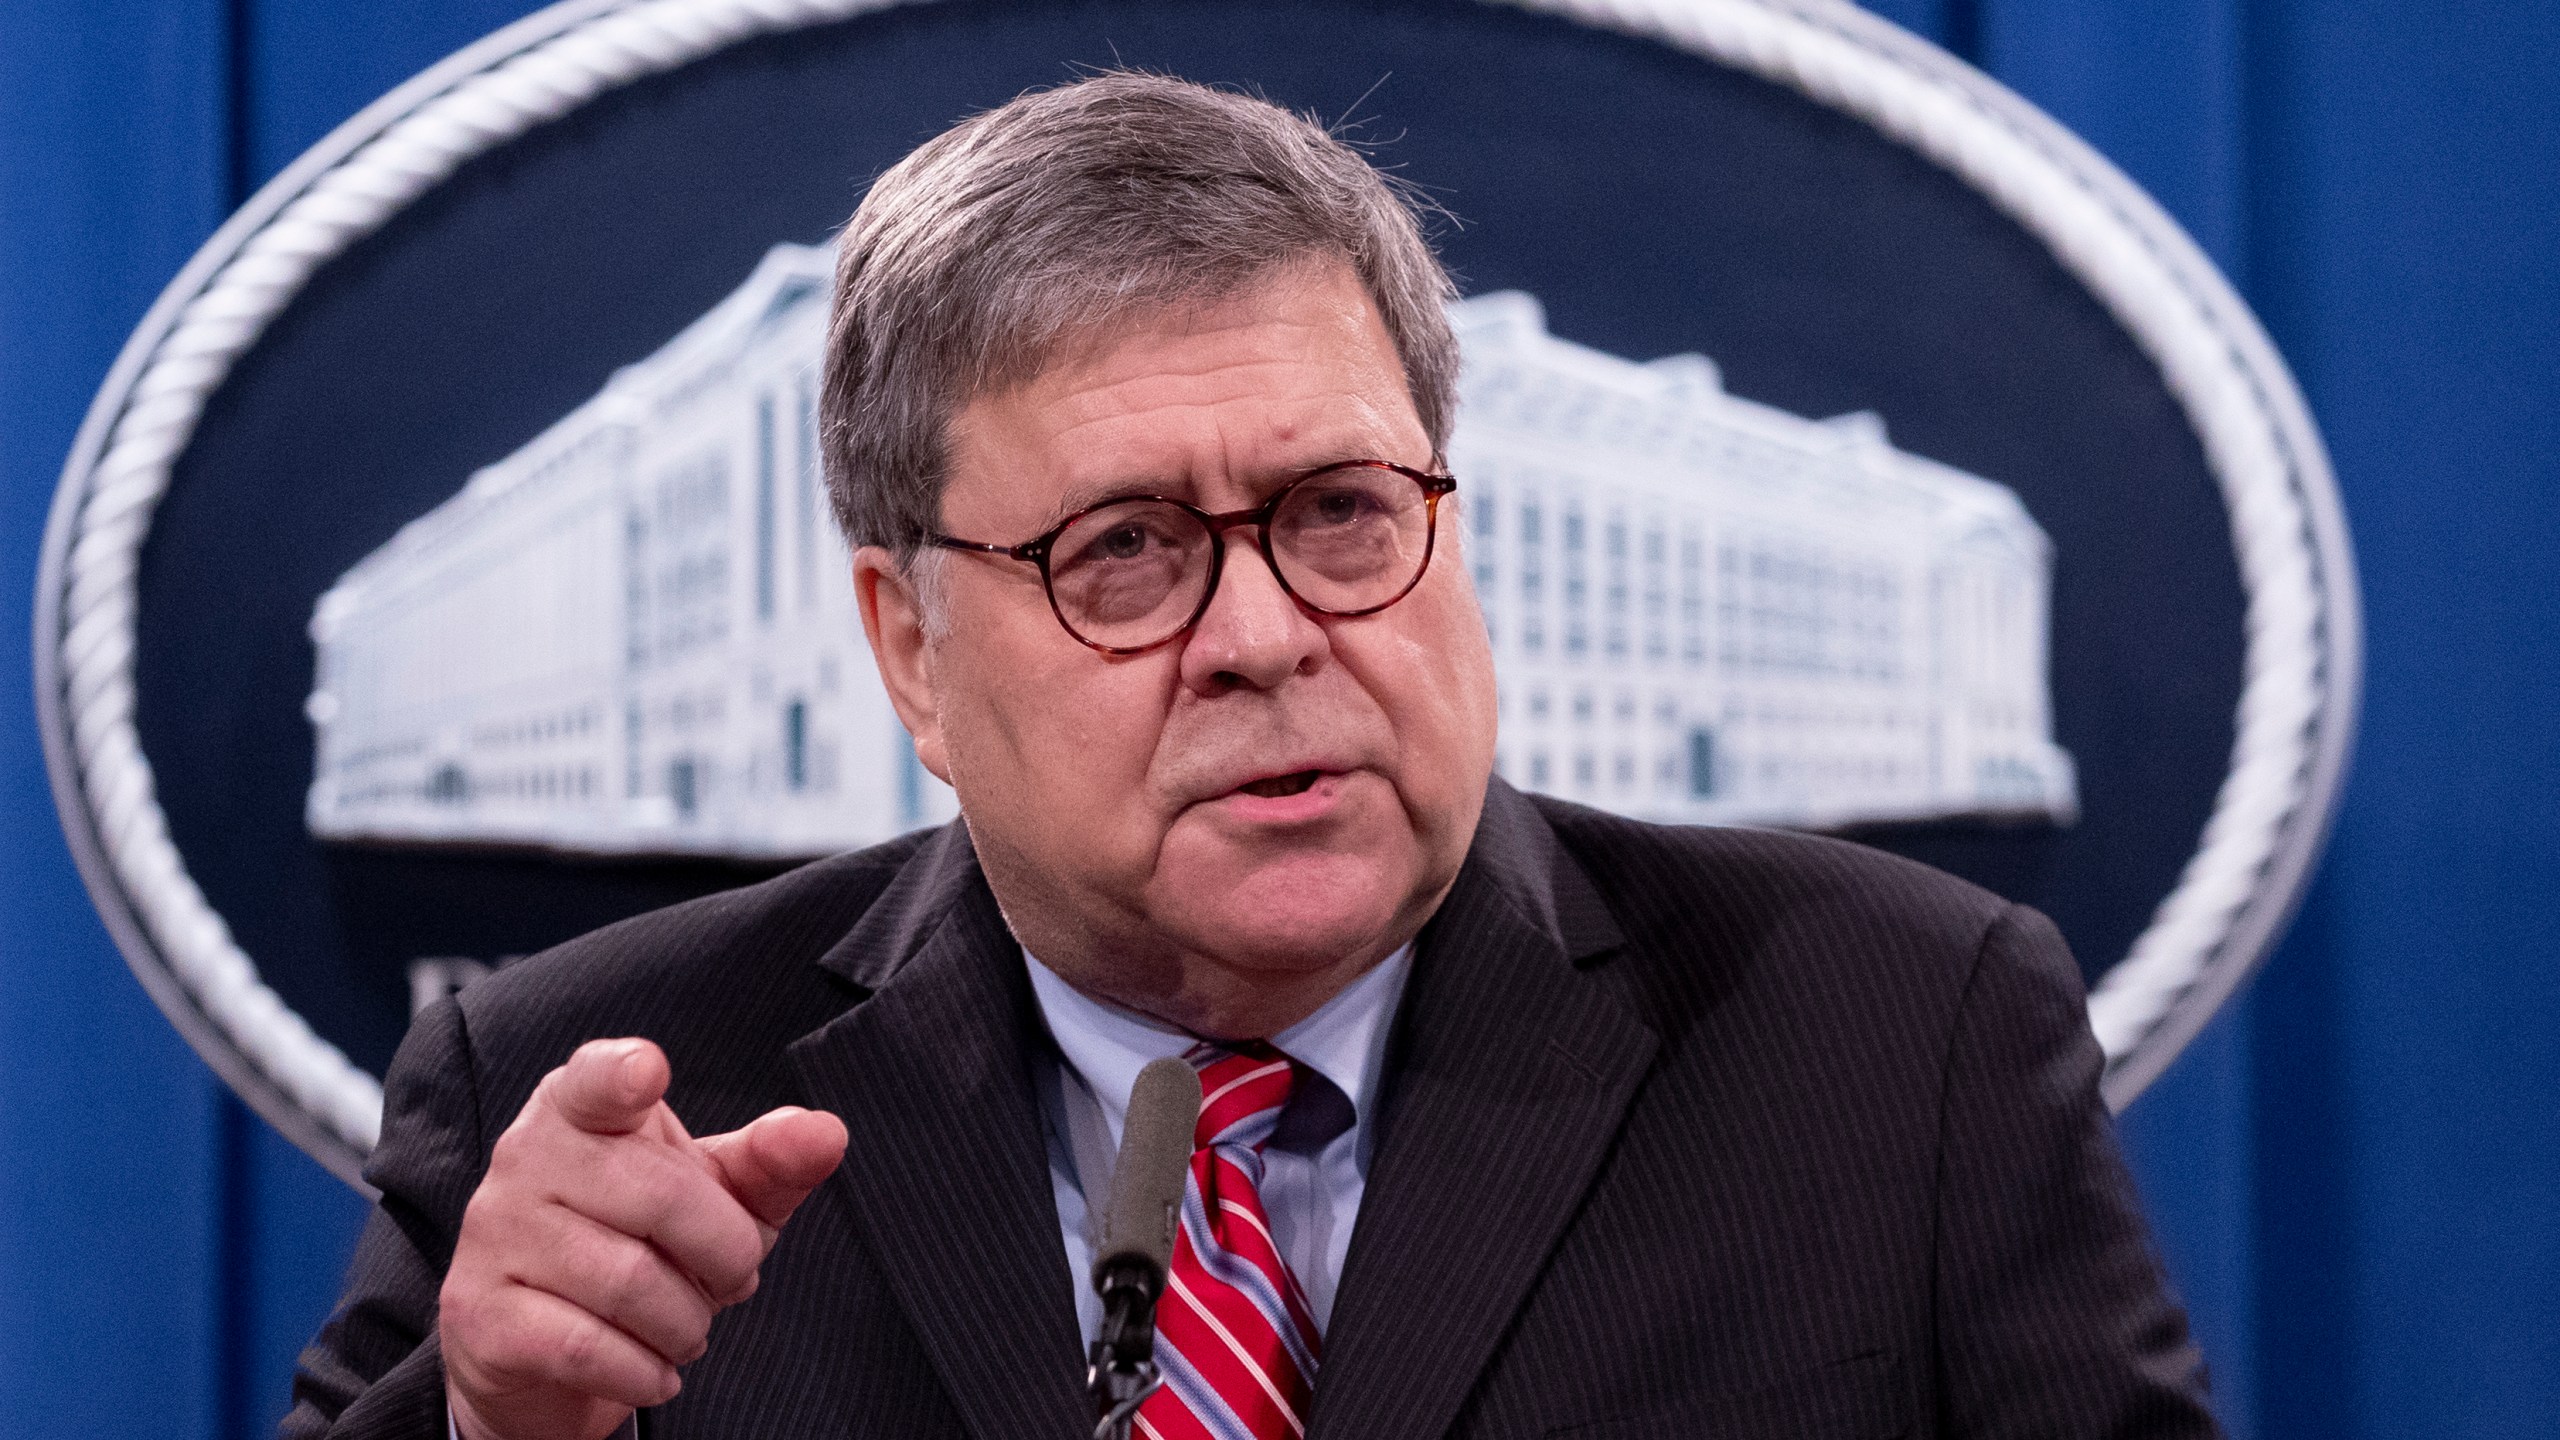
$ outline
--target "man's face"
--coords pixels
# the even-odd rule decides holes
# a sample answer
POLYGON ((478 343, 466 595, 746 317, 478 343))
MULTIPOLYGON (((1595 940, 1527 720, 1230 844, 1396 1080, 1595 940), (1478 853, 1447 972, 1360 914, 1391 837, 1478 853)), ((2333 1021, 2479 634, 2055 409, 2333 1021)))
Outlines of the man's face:
MULTIPOLYGON (((1018 934, 1042 958, 1122 967, 1118 998, 1162 1014, 1182 1014, 1187 991, 1262 975, 1275 984, 1349 964, 1353 973, 1412 935, 1454 878, 1479 815, 1494 745, 1494 680, 1483 623, 1459 557, 1456 505, 1442 504, 1435 558, 1413 592, 1382 612, 1352 619, 1308 615, 1280 587, 1246 527, 1228 531, 1223 576, 1208 610, 1190 632, 1146 654, 1114 658, 1079 644, 1050 613, 1035 566, 991 555, 940 556, 945 624, 918 642, 921 684, 900 684, 894 635, 881 656, 927 765, 954 785, 988 873, 1018 934)), ((978 398, 954 418, 943 527, 965 539, 1019 543, 1101 499, 1137 492, 1171 496, 1216 513, 1253 507, 1291 478, 1329 462, 1369 457, 1424 468, 1434 460, 1392 343, 1374 307, 1347 266, 1294 269, 1222 303, 1143 316, 1011 391, 978 398)))

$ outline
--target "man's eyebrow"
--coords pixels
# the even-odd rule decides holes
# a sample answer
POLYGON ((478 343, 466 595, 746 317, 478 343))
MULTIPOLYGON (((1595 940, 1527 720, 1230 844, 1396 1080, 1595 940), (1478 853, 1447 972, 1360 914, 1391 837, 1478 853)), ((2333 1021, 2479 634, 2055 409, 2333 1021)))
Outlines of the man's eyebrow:
MULTIPOLYGON (((1187 475, 1178 478, 1142 479, 1101 479, 1069 484, 1041 517, 1033 534, 1045 534, 1077 514, 1117 500, 1155 496, 1197 502, 1195 482, 1187 475)), ((1311 452, 1312 457, 1284 467, 1254 473, 1244 478, 1244 489, 1257 501, 1295 479, 1332 466, 1359 461, 1386 458, 1361 445, 1348 443, 1311 452)))
POLYGON ((1034 528, 1033 534, 1045 534, 1078 514, 1116 500, 1171 493, 1186 488, 1187 482, 1172 483, 1125 480, 1098 480, 1070 485, 1043 511, 1034 528))

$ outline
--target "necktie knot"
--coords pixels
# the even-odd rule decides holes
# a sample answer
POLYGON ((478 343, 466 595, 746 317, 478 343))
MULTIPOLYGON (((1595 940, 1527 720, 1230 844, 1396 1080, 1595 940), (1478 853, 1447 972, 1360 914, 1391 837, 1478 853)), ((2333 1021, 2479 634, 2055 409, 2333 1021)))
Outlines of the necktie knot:
POLYGON ((1297 1084, 1297 1063, 1265 1042, 1256 1041, 1230 1045, 1200 1044, 1185 1057, 1200 1074, 1203 1100, 1195 1131, 1195 1150, 1233 1146, 1256 1153, 1268 1139, 1297 1084))

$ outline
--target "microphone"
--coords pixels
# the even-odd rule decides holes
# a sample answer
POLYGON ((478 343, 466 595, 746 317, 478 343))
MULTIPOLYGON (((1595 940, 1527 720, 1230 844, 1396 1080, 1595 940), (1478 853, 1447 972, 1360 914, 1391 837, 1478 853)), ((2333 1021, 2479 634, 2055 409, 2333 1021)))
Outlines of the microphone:
POLYGON ((1123 1438, 1139 1404, 1161 1383, 1153 1361, 1155 1307, 1166 1283, 1202 1097, 1198 1075, 1186 1061, 1168 1058, 1152 1061, 1140 1071, 1131 1094, 1092 1271, 1092 1282, 1104 1305, 1101 1326, 1091 1354, 1087 1385, 1101 1419, 1096 1440, 1123 1438))

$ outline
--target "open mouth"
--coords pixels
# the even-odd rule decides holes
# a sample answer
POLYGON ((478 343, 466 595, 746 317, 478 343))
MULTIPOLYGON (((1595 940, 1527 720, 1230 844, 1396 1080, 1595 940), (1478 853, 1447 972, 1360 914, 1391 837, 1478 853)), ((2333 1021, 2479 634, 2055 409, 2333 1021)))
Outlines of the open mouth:
POLYGON ((1241 793, 1264 798, 1278 798, 1303 793, 1312 787, 1320 777, 1320 771, 1305 770, 1285 775, 1270 777, 1245 784, 1239 788, 1241 793))

